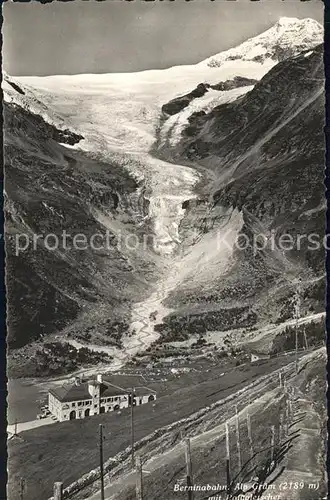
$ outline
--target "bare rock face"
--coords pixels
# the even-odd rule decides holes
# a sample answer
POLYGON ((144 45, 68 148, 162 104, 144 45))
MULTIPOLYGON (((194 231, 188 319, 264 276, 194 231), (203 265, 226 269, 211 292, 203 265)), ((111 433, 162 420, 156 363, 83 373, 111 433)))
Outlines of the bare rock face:
MULTIPOLYGON (((23 81, 4 75, 5 104, 6 220, 7 282, 10 348, 22 348, 52 334, 122 348, 122 335, 127 333, 133 316, 134 304, 150 293, 155 276, 170 279, 157 282, 161 289, 157 304, 146 308, 146 321, 161 322, 154 329, 170 338, 213 330, 254 329, 265 324, 284 321, 293 315, 292 297, 295 280, 301 277, 304 296, 304 314, 324 311, 324 247, 310 248, 307 236, 313 232, 320 241, 324 232, 323 170, 324 160, 323 117, 324 113, 322 27, 314 21, 282 18, 275 26, 258 36, 189 68, 194 77, 191 92, 186 81, 182 95, 164 103, 160 114, 156 94, 174 96, 176 92, 164 93, 164 87, 144 82, 134 98, 121 93, 109 96, 102 84, 89 152, 72 147, 80 141, 88 143, 90 101, 80 116, 75 107, 85 101, 84 89, 79 95, 72 92, 66 115, 52 83, 46 92, 38 92, 23 81), (64 230, 72 236, 83 233, 89 240, 96 232, 107 239, 107 246, 99 249, 49 249, 44 240, 47 233, 59 238, 64 230), (168 252, 160 255, 141 245, 142 251, 130 251, 119 244, 121 234, 133 234, 140 240, 155 233, 155 226, 168 252), (103 146, 121 143, 122 164, 110 151, 102 157, 103 146), (150 183, 130 173, 122 165, 139 162, 131 172, 148 173, 150 183), (291 249, 280 248, 279 238, 290 234, 295 242, 291 249), (110 122, 104 112, 110 102, 115 119, 110 122), (196 193, 191 190, 198 178, 194 169, 203 174, 196 193), (125 141, 132 145, 131 155, 125 159, 125 141), (238 241, 243 238, 248 243, 243 249, 238 241), (158 132, 151 154, 148 148, 158 132), (164 314, 149 315, 161 307, 164 314), (132 119, 135 127, 125 125, 132 119)), ((173 85, 172 69, 165 71, 167 85, 173 85)), ((109 74, 105 79, 114 91, 109 74)), ((174 75, 180 75, 180 68, 174 68, 174 75)), ((98 83, 96 74, 91 88, 98 83)))
POLYGON ((102 164, 58 143, 73 144, 81 140, 81 136, 66 130, 58 130, 44 121, 42 117, 11 103, 5 103, 5 161, 6 165, 5 200, 8 316, 9 330, 8 342, 10 348, 17 348, 69 326, 83 338, 98 331, 110 342, 113 331, 118 336, 117 328, 111 328, 111 322, 121 324, 123 332, 127 330, 128 305, 143 285, 134 283, 137 275, 131 272, 135 264, 118 247, 115 231, 106 229, 107 221, 128 228, 145 215, 147 204, 143 197, 143 191, 129 174, 115 164, 102 164), (78 234, 84 234, 88 240, 95 234, 103 236, 104 248, 97 250, 88 245, 86 249, 73 248, 73 237, 78 234), (58 248, 47 248, 45 237, 50 234, 48 247, 54 246, 55 238, 60 242, 58 248), (63 231, 70 235, 67 240, 67 251, 63 246, 63 231))
POLYGON ((203 252, 210 255, 218 240, 219 228, 224 234, 226 226, 226 215, 235 209, 243 215, 243 224, 239 232, 248 242, 247 248, 233 248, 227 269, 217 271, 212 268, 212 260, 203 262, 203 270, 195 280, 186 277, 168 299, 169 306, 178 308, 177 312, 167 319, 168 328, 184 328, 191 332, 205 332, 211 328, 221 330, 239 327, 240 318, 250 320, 242 325, 255 328, 262 322, 281 322, 293 316, 292 296, 297 278, 302 278, 304 293, 304 314, 324 311, 324 248, 323 243, 325 210, 324 193, 324 149, 323 126, 324 122, 323 57, 322 45, 314 49, 278 63, 245 95, 232 102, 215 107, 208 113, 191 115, 178 143, 171 153, 177 162, 194 162, 214 172, 214 180, 204 187, 199 201, 186 202, 186 215, 181 224, 181 238, 190 244, 195 233, 195 246, 209 241, 203 252), (293 244, 284 248, 279 243, 283 234, 292 238, 293 244), (239 303, 247 307, 246 316, 240 316, 235 309, 239 303), (307 238, 313 234, 320 245, 310 245, 307 238), (208 281, 204 280, 209 268, 213 270, 208 281), (232 321, 228 320, 228 308, 232 310, 232 321), (259 244, 253 248, 254 240, 259 244), (226 327, 222 324, 226 317, 226 327))

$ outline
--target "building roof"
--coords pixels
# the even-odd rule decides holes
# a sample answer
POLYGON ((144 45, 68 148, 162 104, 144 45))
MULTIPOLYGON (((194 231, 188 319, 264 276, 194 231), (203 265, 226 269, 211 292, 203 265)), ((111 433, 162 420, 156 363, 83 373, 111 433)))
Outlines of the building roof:
MULTIPOLYGON (((89 383, 85 382, 78 385, 74 384, 69 384, 64 386, 49 390, 49 392, 53 395, 60 401, 65 402, 85 400, 89 400, 93 398, 92 397, 88 390, 89 383)), ((126 394, 128 392, 124 389, 115 387, 109 384, 99 383, 93 381, 93 385, 100 385, 100 397, 108 397, 126 394)))
POLYGON ((152 393, 156 394, 156 391, 146 386, 147 380, 142 376, 132 374, 134 375, 118 375, 104 376, 103 379, 104 383, 107 383, 120 388, 125 388, 126 392, 130 392, 134 388, 136 395, 146 395, 152 393))
POLYGON ((134 392, 135 396, 143 396, 152 394, 156 394, 156 391, 153 390, 147 387, 143 386, 141 387, 137 387, 133 388, 136 390, 134 392))
POLYGON ((109 383, 118 387, 124 388, 130 390, 134 387, 141 387, 145 386, 147 382, 143 376, 137 375, 123 375, 117 374, 115 375, 103 376, 103 381, 107 383, 109 383))
POLYGON ((110 384, 102 383, 100 389, 100 395, 101 397, 105 397, 121 395, 128 394, 128 391, 122 388, 119 388, 110 384))
POLYGON ((66 384, 61 387, 57 387, 49 390, 49 394, 50 393, 55 396, 58 400, 63 402, 72 401, 84 400, 88 399, 92 399, 92 398, 88 390, 88 383, 84 383, 79 385, 73 384, 66 384))
MULTIPOLYGON (((68 384, 48 390, 49 392, 56 397, 59 401, 64 402, 76 401, 93 399, 88 390, 88 384, 100 386, 100 398, 129 394, 131 388, 124 388, 110 383, 106 380, 102 382, 98 382, 92 379, 92 381, 76 384, 68 384)), ((141 396, 146 395, 151 393, 155 393, 155 391, 144 386, 135 387, 135 396, 141 396)))

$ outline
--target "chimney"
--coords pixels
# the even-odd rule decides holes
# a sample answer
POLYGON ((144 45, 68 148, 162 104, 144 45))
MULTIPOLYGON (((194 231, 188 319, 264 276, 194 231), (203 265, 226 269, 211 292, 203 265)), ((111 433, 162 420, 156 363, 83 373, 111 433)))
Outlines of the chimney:
POLYGON ((97 382, 102 383, 103 379, 102 378, 102 374, 98 374, 97 377, 97 382))

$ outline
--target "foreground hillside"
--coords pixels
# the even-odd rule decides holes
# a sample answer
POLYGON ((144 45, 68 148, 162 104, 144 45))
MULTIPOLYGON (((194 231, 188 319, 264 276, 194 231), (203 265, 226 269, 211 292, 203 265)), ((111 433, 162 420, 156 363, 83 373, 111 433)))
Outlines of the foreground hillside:
MULTIPOLYGON (((250 417, 255 457, 254 466, 262 467, 269 457, 270 425, 276 427, 276 446, 280 447, 288 438, 293 447, 285 452, 283 465, 294 473, 303 473, 306 485, 294 497, 283 496, 297 500, 319 500, 324 490, 325 436, 325 387, 324 367, 326 356, 324 349, 301 355, 297 377, 294 368, 294 356, 282 356, 259 365, 251 365, 212 367, 170 378, 167 382, 154 385, 159 395, 154 406, 144 405, 135 409, 135 425, 136 453, 142 457, 144 464, 144 490, 145 498, 152 500, 163 492, 164 498, 174 499, 173 491, 176 484, 184 484, 185 471, 183 438, 191 437, 191 443, 194 483, 202 485, 211 484, 225 485, 225 440, 224 423, 228 420, 230 427, 230 441, 233 477, 238 471, 235 426, 235 406, 238 405, 243 464, 250 458, 247 430, 247 413, 250 417), (298 496, 305 494, 309 483, 320 484, 317 496, 298 496), (287 383, 287 391, 279 386, 279 369, 287 383), (291 443, 287 426, 294 425, 296 436, 291 443), (288 417, 286 410, 288 397, 291 401, 292 411, 288 417)), ((103 422, 105 431, 104 452, 106 464, 106 498, 134 499, 136 474, 131 472, 129 423, 130 410, 122 410, 121 415, 109 414, 73 422, 59 423, 20 433, 20 437, 9 440, 9 453, 11 464, 9 487, 10 498, 16 500, 19 493, 16 488, 18 477, 23 475, 26 480, 26 499, 50 498, 54 481, 61 480, 74 499, 88 498, 99 499, 98 462, 98 424, 103 422), (45 467, 46 462, 53 467, 45 467)), ((205 490, 195 494, 199 500, 206 497, 205 490)), ((185 498, 184 493, 176 492, 174 497, 185 498)))
MULTIPOLYGON (((166 382, 154 384, 159 396, 154 406, 146 405, 135 408, 135 428, 136 450, 146 462, 145 468, 153 473, 144 477, 146 498, 152 500, 162 491, 165 498, 172 499, 174 485, 184 477, 184 448, 179 437, 192 437, 192 455, 195 484, 222 483, 224 470, 223 461, 225 451, 223 427, 224 421, 231 418, 233 471, 236 467, 234 424, 235 405, 238 404, 241 414, 242 440, 246 440, 246 413, 249 408, 256 447, 262 449, 269 439, 268 426, 266 435, 264 421, 278 425, 280 412, 282 412, 285 395, 279 385, 279 372, 280 368, 290 385, 298 385, 306 396, 312 386, 316 412, 320 415, 323 404, 325 387, 324 370, 324 354, 321 350, 300 358, 301 373, 298 381, 294 375, 294 356, 281 356, 258 366, 247 363, 238 367, 228 364, 172 377, 166 382)), ((99 492, 93 497, 99 486, 99 481, 88 481, 89 472, 98 467, 98 424, 103 422, 105 436, 104 451, 107 469, 111 470, 109 491, 116 498, 125 499, 134 498, 135 473, 131 474, 129 424, 131 411, 123 409, 120 415, 114 413, 77 421, 59 423, 20 433, 20 438, 13 438, 9 443, 11 470, 9 488, 10 498, 16 500, 19 493, 16 488, 18 474, 27 479, 26 500, 51 497, 53 482, 62 480, 66 489, 72 483, 71 491, 79 490, 72 498, 99 497, 99 492), (88 476, 83 482, 75 483, 84 473, 88 476), (90 486, 80 491, 83 484, 90 486), (119 463, 110 460, 116 456, 119 463)), ((248 451, 248 446, 241 447, 245 458, 248 451)), ((321 454, 321 463, 324 464, 324 450, 321 454)))
MULTIPOLYGON (((271 426, 275 427, 275 445, 274 454, 275 460, 283 454, 273 472, 267 477, 265 482, 275 479, 271 489, 266 490, 263 484, 260 489, 261 495, 249 497, 244 488, 240 494, 246 493, 246 498, 266 498, 269 494, 281 499, 300 500, 318 500, 325 497, 326 485, 324 473, 326 450, 326 434, 324 401, 326 388, 323 369, 326 358, 325 350, 320 350, 302 358, 299 366, 300 371, 297 377, 289 364, 283 372, 288 384, 288 394, 277 385, 278 373, 262 378, 257 378, 239 395, 227 398, 220 404, 210 405, 206 410, 182 422, 180 426, 168 431, 143 448, 140 452, 147 472, 143 479, 145 499, 151 500, 162 494, 166 498, 187 498, 187 493, 177 487, 186 485, 184 445, 180 437, 190 437, 193 478, 194 484, 205 488, 194 492, 194 499, 201 500, 210 498, 210 494, 222 494, 226 483, 225 458, 226 454, 225 433, 225 421, 229 423, 230 439, 231 473, 235 484, 233 491, 237 497, 240 484, 258 484, 256 478, 266 473, 271 454, 271 426), (237 433, 235 429, 235 404, 238 405, 242 468, 238 467, 237 448, 237 433), (251 431, 253 442, 253 461, 249 462, 251 456, 247 425, 247 414, 251 423, 251 431), (283 484, 298 481, 300 485, 299 489, 283 488, 283 484), (204 487, 209 485, 220 487, 210 492, 204 487), (290 413, 285 412, 288 405, 291 409, 290 413), (267 421, 267 432, 265 427, 267 421)), ((109 499, 134 500, 134 475, 127 471, 113 485, 113 479, 106 491, 109 499)), ((97 500, 99 492, 88 498, 97 500)))

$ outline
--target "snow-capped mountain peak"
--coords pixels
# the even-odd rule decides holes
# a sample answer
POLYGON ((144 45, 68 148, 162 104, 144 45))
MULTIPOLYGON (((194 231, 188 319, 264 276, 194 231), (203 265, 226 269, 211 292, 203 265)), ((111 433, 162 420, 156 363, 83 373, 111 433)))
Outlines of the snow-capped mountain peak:
POLYGON ((302 19, 282 17, 269 29, 257 36, 249 39, 243 43, 236 47, 217 54, 203 61, 198 64, 213 67, 218 67, 230 61, 240 60, 243 61, 250 61, 264 64, 270 62, 276 63, 289 57, 293 57, 303 51, 312 49, 323 42, 323 27, 316 21, 310 18, 302 19))

